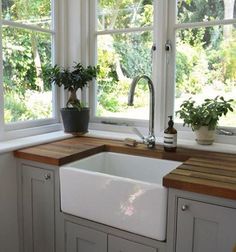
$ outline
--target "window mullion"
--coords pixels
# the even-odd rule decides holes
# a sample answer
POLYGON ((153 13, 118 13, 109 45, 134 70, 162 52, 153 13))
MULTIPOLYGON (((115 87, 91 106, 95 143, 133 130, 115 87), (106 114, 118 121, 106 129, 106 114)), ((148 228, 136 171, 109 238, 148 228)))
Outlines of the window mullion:
MULTIPOLYGON (((89 13, 89 1, 81 1, 81 17, 80 21, 81 25, 81 35, 82 33, 81 40, 81 63, 86 66, 87 65, 89 65, 89 52, 90 54, 89 46, 89 42, 88 44, 89 38, 89 24, 90 20, 89 13)), ((86 88, 84 88, 81 93, 81 99, 84 104, 87 104, 88 102, 88 89, 86 88)))
MULTIPOLYGON (((97 0, 90 0, 89 3, 89 18, 90 16, 89 23, 89 53, 90 51, 89 58, 89 64, 94 65, 96 64, 97 60, 97 51, 96 53, 97 47, 97 37, 96 33, 97 29, 97 0)), ((96 110, 97 99, 96 92, 96 85, 94 80, 91 86, 90 84, 89 97, 89 104, 91 109, 90 113, 91 117, 91 121, 94 121, 96 110)))
POLYGON ((3 80, 3 65, 2 48, 2 4, 0 0, 1 5, 0 3, 0 140, 2 140, 4 139, 3 135, 4 137, 4 97, 3 80))
POLYGON ((174 27, 176 22, 176 10, 177 6, 176 5, 176 1, 169 0, 168 3, 168 15, 167 38, 166 42, 170 43, 171 48, 169 49, 171 50, 166 53, 166 67, 167 65, 166 72, 166 102, 165 100, 166 114, 165 119, 166 125, 168 120, 167 116, 169 115, 173 115, 174 111, 175 89, 175 57, 176 53, 175 42, 176 42, 175 33, 174 27))
POLYGON ((117 29, 109 30, 97 31, 96 34, 98 35, 115 34, 127 33, 138 32, 147 31, 151 31, 153 30, 153 26, 147 26, 145 27, 137 27, 133 28, 117 29))
POLYGON ((209 21, 201 22, 189 23, 185 23, 175 24, 174 27, 175 30, 180 29, 197 28, 207 27, 223 25, 235 24, 236 23, 236 19, 228 19, 224 20, 219 20, 209 21))
POLYGON ((165 124, 165 118, 166 110, 165 106, 166 94, 166 61, 165 43, 167 36, 166 29, 167 31, 167 11, 168 7, 167 5, 167 1, 163 0, 164 1, 154 1, 154 42, 157 46, 157 50, 154 55, 153 62, 153 79, 155 86, 156 90, 156 94, 155 123, 156 127, 155 128, 157 135, 161 135, 163 131, 165 124))
POLYGON ((55 34, 54 30, 41 28, 42 27, 38 27, 35 25, 31 25, 27 24, 19 23, 12 21, 6 20, 2 20, 2 25, 10 26, 12 27, 24 29, 32 31, 41 32, 46 33, 55 34))
MULTIPOLYGON (((0 140, 3 140, 4 132, 4 101, 3 78, 3 60, 2 56, 0 56, 0 140)), ((2 54, 2 4, 0 4, 0 55, 3 55, 2 54)))

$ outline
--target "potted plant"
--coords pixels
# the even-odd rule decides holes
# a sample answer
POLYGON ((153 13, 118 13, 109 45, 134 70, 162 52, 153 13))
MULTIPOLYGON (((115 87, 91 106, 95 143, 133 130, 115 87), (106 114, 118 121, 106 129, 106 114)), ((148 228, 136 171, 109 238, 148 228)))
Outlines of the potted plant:
POLYGON ((198 106, 195 101, 193 101, 191 97, 189 100, 184 101, 180 107, 181 109, 175 113, 184 121, 184 125, 190 125, 192 129, 196 134, 196 141, 200 144, 212 144, 214 141, 215 131, 219 120, 222 115, 226 115, 229 111, 233 111, 232 105, 233 99, 227 100, 222 97, 218 96, 213 99, 205 99, 203 103, 198 106))
POLYGON ((80 63, 76 63, 71 70, 62 68, 57 65, 47 70, 47 76, 50 82, 55 84, 60 87, 64 85, 64 89, 69 91, 69 97, 67 102, 66 107, 61 109, 61 114, 65 132, 76 134, 83 134, 88 131, 89 115, 89 108, 84 106, 81 101, 77 97, 76 92, 80 89, 82 90, 88 83, 90 81, 97 76, 98 70, 99 72, 99 67, 91 66, 85 67, 80 63))

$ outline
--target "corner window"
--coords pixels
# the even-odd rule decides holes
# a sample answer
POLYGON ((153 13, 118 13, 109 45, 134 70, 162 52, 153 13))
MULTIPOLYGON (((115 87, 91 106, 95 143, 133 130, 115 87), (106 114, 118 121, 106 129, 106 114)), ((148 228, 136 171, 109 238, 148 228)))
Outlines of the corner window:
POLYGON ((25 1, 21 0, 2 0, 1 41, 2 46, 1 51, 1 69, 2 75, 1 82, 3 89, 3 97, 4 101, 1 101, 4 107, 3 116, 6 127, 20 128, 21 127, 32 127, 32 122, 37 121, 37 126, 47 123, 52 123, 55 118, 55 110, 53 106, 55 99, 55 93, 51 84, 46 81, 45 74, 45 69, 52 64, 54 53, 54 37, 55 35, 52 14, 54 11, 52 7, 53 5, 50 0, 25 1))

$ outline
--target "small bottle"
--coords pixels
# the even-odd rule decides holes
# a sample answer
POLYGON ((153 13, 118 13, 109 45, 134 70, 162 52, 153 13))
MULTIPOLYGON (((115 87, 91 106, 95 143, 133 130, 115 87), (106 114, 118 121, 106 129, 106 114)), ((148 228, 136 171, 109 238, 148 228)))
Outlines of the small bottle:
POLYGON ((168 116, 170 119, 168 123, 168 127, 164 132, 164 150, 168 152, 176 152, 177 146, 177 130, 173 127, 174 125, 173 119, 172 121, 173 116, 168 116))

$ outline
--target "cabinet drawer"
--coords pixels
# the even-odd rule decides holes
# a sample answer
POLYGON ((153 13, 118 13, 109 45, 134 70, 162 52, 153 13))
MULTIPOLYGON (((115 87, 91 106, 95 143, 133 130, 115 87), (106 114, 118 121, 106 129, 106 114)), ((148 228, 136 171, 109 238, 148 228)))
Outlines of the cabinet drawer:
POLYGON ((120 238, 110 235, 108 237, 108 252, 157 252, 157 249, 147 246, 137 243, 120 238))

